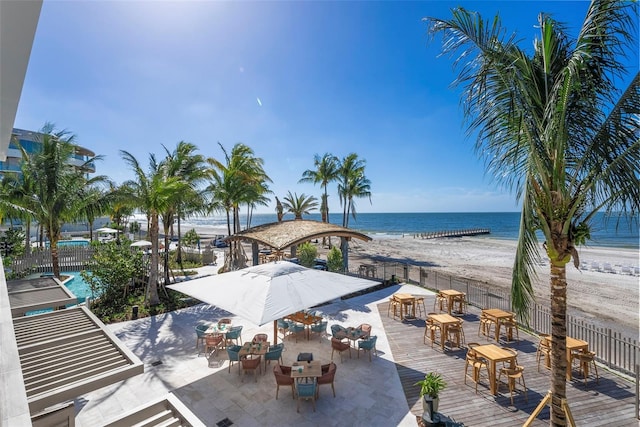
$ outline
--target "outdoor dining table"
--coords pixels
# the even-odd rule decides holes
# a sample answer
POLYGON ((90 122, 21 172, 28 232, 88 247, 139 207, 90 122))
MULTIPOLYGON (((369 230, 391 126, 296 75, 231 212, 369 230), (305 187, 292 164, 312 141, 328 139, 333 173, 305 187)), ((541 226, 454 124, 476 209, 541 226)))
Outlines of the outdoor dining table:
POLYGON ((271 342, 258 342, 254 343, 250 342, 245 342, 242 346, 238 353, 240 359, 249 355, 257 355, 261 358, 268 350, 271 342))
POLYGON ((316 378, 322 376, 322 370, 320 361, 311 361, 309 362, 296 362, 292 365, 291 370, 291 378, 297 380, 303 378, 316 378))
POLYGON ((515 361, 516 355, 513 353, 494 344, 475 346, 473 349, 477 355, 484 358, 488 363, 490 389, 491 395, 496 395, 498 391, 497 382, 497 368, 496 366, 497 362, 508 362, 511 366, 515 366, 515 361))
POLYGON ((226 339, 226 332, 230 331, 232 327, 232 323, 216 323, 214 324, 209 326, 209 328, 204 333, 208 335, 213 334, 218 334, 218 333, 223 335, 225 339, 223 342, 222 347, 223 348, 225 347, 226 339))
POLYGON ((307 340, 309 340, 310 334, 309 330, 311 325, 319 322, 323 320, 323 318, 319 316, 312 315, 301 311, 302 312, 297 312, 287 316, 287 320, 288 319, 304 325, 306 330, 305 332, 306 334, 307 340))
POLYGON ((449 289, 447 290, 442 290, 438 292, 447 298, 447 304, 448 314, 451 315, 453 306, 456 298, 460 298, 458 300, 459 305, 458 308, 458 312, 463 312, 463 298, 465 295, 464 293, 453 289, 449 289))
POLYGON ((393 298, 400 304, 400 317, 402 321, 406 317, 415 317, 416 302, 416 298, 412 294, 402 293, 393 294, 393 298), (408 309, 411 306, 411 311, 409 314, 408 309))
MULTIPOLYGON (((577 351, 588 351, 589 343, 585 341, 567 336, 566 339, 566 353, 568 365, 567 372, 566 376, 568 381, 572 379, 572 352, 577 351)), ((588 375, 588 363, 585 367, 585 375, 588 375)))
MULTIPOLYGON (((428 316, 432 321, 440 326, 441 343, 441 347, 444 352, 446 339, 448 335, 448 329, 450 325, 454 325, 459 323, 460 319, 448 314, 437 314, 433 315, 428 316)), ((431 338, 433 342, 435 332, 432 329, 431 334, 433 334, 431 338)))
MULTIPOLYGON (((501 324, 503 320, 513 319, 513 313, 509 312, 499 309, 486 309, 481 311, 494 322, 495 326, 495 338, 496 342, 499 342, 501 324)), ((512 341, 511 330, 507 328, 508 332, 508 336, 507 337, 508 341, 512 341)))

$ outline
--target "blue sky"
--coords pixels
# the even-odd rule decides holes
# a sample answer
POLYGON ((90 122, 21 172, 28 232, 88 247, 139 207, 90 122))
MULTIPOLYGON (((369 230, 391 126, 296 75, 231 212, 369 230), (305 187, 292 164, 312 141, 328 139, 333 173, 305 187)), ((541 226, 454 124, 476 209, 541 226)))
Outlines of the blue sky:
MULTIPOLYGON (((535 36, 538 12, 549 12, 575 30, 580 27, 589 3, 584 1, 486 2, 416 1, 408 2, 236 2, 44 1, 17 115, 15 127, 37 131, 47 120, 76 134, 78 143, 104 156, 97 169, 118 183, 133 177, 122 161, 118 150, 127 150, 146 166, 149 153, 164 154, 163 145, 172 150, 180 140, 193 142, 204 156, 222 159, 218 141, 229 150, 239 141, 251 147, 264 161, 274 194, 281 198, 289 191, 320 196, 321 188, 297 183, 305 169, 313 169, 313 155, 327 152, 342 157, 353 151, 367 161, 366 174, 371 181, 372 201, 357 199, 357 212, 483 212, 519 210, 514 196, 492 182, 463 127, 458 90, 449 86, 456 76, 449 57, 436 58, 442 47, 438 40, 430 42, 422 17, 450 18, 450 9, 458 5, 481 12, 486 19, 499 12, 506 27, 517 32, 525 48, 531 46, 535 36)), ((330 190, 330 211, 341 212, 334 185, 330 190)), ((258 212, 273 213, 274 203, 258 212)))

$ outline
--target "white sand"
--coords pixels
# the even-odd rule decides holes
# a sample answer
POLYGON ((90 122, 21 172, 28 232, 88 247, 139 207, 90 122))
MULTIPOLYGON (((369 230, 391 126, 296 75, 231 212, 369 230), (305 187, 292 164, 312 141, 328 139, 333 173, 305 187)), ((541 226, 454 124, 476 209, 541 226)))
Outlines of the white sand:
MULTIPOLYGON (((429 267, 451 274, 492 284, 501 289, 508 290, 511 284, 511 276, 517 242, 481 237, 446 239, 416 239, 406 236, 402 238, 376 239, 370 242, 354 242, 350 259, 357 263, 359 258, 369 259, 382 256, 394 259, 427 263, 429 267)), ((578 271, 571 262, 567 267, 568 297, 569 313, 599 325, 623 332, 629 337, 638 338, 639 316, 639 300, 640 278, 635 276, 592 271, 578 271)), ((610 263, 615 271, 620 272, 622 266, 639 266, 639 251, 626 249, 595 247, 579 249, 580 261, 610 263)), ((546 259, 543 264, 536 267, 538 279, 534 284, 537 302, 549 306, 549 263, 546 259)))

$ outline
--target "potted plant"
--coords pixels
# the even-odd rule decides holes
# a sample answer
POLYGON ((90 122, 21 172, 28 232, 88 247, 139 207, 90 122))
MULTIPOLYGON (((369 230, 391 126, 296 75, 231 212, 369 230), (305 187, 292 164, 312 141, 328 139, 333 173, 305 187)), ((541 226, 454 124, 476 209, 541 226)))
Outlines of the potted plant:
POLYGON ((434 372, 430 372, 421 380, 415 383, 414 385, 420 386, 420 396, 422 400, 424 415, 428 415, 428 421, 432 420, 434 414, 438 411, 439 398, 439 394, 447 385, 440 375, 434 372))

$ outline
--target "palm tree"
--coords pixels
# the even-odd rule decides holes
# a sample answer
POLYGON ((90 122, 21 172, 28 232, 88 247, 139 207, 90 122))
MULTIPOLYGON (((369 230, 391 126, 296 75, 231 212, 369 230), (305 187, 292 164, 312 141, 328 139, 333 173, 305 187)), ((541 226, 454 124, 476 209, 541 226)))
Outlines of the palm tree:
POLYGON ((318 207, 317 199, 313 196, 306 196, 303 192, 299 197, 296 192, 292 195, 289 190, 288 195, 284 197, 282 205, 286 212, 290 212, 294 214, 295 219, 302 219, 302 214, 309 214, 310 212, 318 207))
MULTIPOLYGON (((185 206, 189 206, 189 210, 193 211, 198 206, 203 206, 202 199, 198 190, 199 185, 204 181, 207 175, 204 156, 194 153, 198 150, 195 145, 181 140, 172 153, 163 145, 166 153, 166 157, 163 161, 165 173, 170 177, 176 177, 184 182, 186 191, 176 194, 176 198, 175 203, 169 205, 166 211, 162 212, 162 219, 164 230, 165 249, 169 247, 169 228, 173 226, 174 219, 177 219, 178 227, 178 254, 177 259, 179 263, 182 263, 181 251, 181 231, 180 227, 182 214, 184 214, 185 206)), ((169 278, 169 251, 166 249, 164 258, 165 266, 165 280, 168 284, 169 278)))
POLYGON ((371 203, 370 181, 365 175, 365 169, 366 161, 363 159, 359 159, 357 153, 351 153, 343 159, 340 165, 338 191, 340 198, 340 202, 343 207, 343 226, 348 227, 350 213, 355 220, 356 218, 356 206, 354 198, 368 198, 371 203))
MULTIPOLYGON (((232 149, 230 155, 224 147, 219 143, 225 157, 224 162, 211 158, 206 161, 211 165, 209 178, 211 182, 207 189, 207 193, 211 195, 210 209, 215 210, 221 210, 226 213, 227 219, 228 235, 234 234, 240 230, 239 212, 240 206, 244 204, 251 205, 266 203, 265 194, 269 192, 267 185, 271 180, 263 169, 263 159, 256 157, 252 149, 241 143, 236 144, 232 149)), ((241 247, 238 242, 232 242, 229 249, 228 268, 239 268, 245 265, 240 258, 241 247)))
POLYGON ((329 183, 337 180, 339 176, 340 167, 339 159, 335 156, 326 152, 321 158, 318 154, 314 154, 314 162, 315 170, 307 170, 303 172, 302 177, 298 182, 301 183, 310 182, 316 184, 320 183, 323 188, 323 193, 321 203, 322 208, 321 213, 322 222, 329 222, 328 196, 327 187, 329 183))
POLYGON ((552 403, 550 426, 565 426, 567 421, 561 404, 566 397, 566 327, 567 293, 566 266, 572 259, 575 266, 580 266, 576 247, 589 239, 591 219, 599 212, 636 215, 640 206, 640 147, 638 117, 640 109, 640 75, 636 73, 627 89, 619 92, 615 85, 628 69, 622 60, 627 52, 637 51, 637 41, 633 41, 636 7, 632 2, 604 0, 590 3, 583 25, 575 41, 565 31, 566 27, 546 14, 539 14, 540 38, 535 41, 532 56, 516 45, 515 36, 507 36, 498 17, 484 22, 479 14, 455 8, 452 20, 428 18, 431 34, 442 33, 444 37, 443 53, 453 53, 462 48, 459 60, 465 60, 457 82, 464 84, 463 106, 470 130, 478 131, 476 149, 487 157, 488 166, 498 181, 513 189, 522 205, 519 239, 514 264, 511 295, 513 308, 526 322, 528 310, 534 296, 534 262, 540 257, 536 231, 541 232, 545 239, 543 247, 550 262, 551 350, 551 393, 552 403))
POLYGON ((70 164, 70 160, 74 156, 75 150, 74 142, 75 136, 66 131, 56 131, 54 125, 50 123, 46 123, 40 132, 41 151, 30 155, 22 148, 23 173, 33 180, 32 193, 25 195, 20 203, 21 207, 29 211, 34 219, 43 227, 49 240, 51 250, 53 273, 56 277, 60 277, 58 249, 57 244, 61 236, 61 231, 63 223, 77 220, 81 215, 82 210, 91 199, 89 195, 90 190, 95 184, 106 181, 106 176, 96 176, 90 179, 85 176, 88 169, 86 165, 100 159, 99 155, 88 160, 78 168, 70 164))
POLYGON ((30 210, 26 206, 30 196, 35 190, 34 182, 31 176, 24 175, 25 169, 25 163, 22 163, 21 167, 23 174, 14 173, 8 172, 4 174, 1 187, 0 210, 5 214, 11 218, 20 218, 26 226, 25 231, 25 254, 31 253, 31 243, 30 239, 32 218, 33 216, 30 210))
POLYGON ((125 182, 121 186, 129 189, 128 202, 130 206, 139 208, 150 217, 149 238, 152 244, 151 251, 151 263, 147 293, 150 305, 156 305, 160 303, 158 292, 159 238, 159 218, 161 213, 166 211, 176 200, 176 195, 187 190, 187 186, 180 178, 168 176, 164 170, 165 164, 156 161, 155 155, 151 154, 149 160, 149 169, 146 174, 135 157, 127 151, 121 150, 120 152, 123 159, 131 168, 136 178, 125 182))

